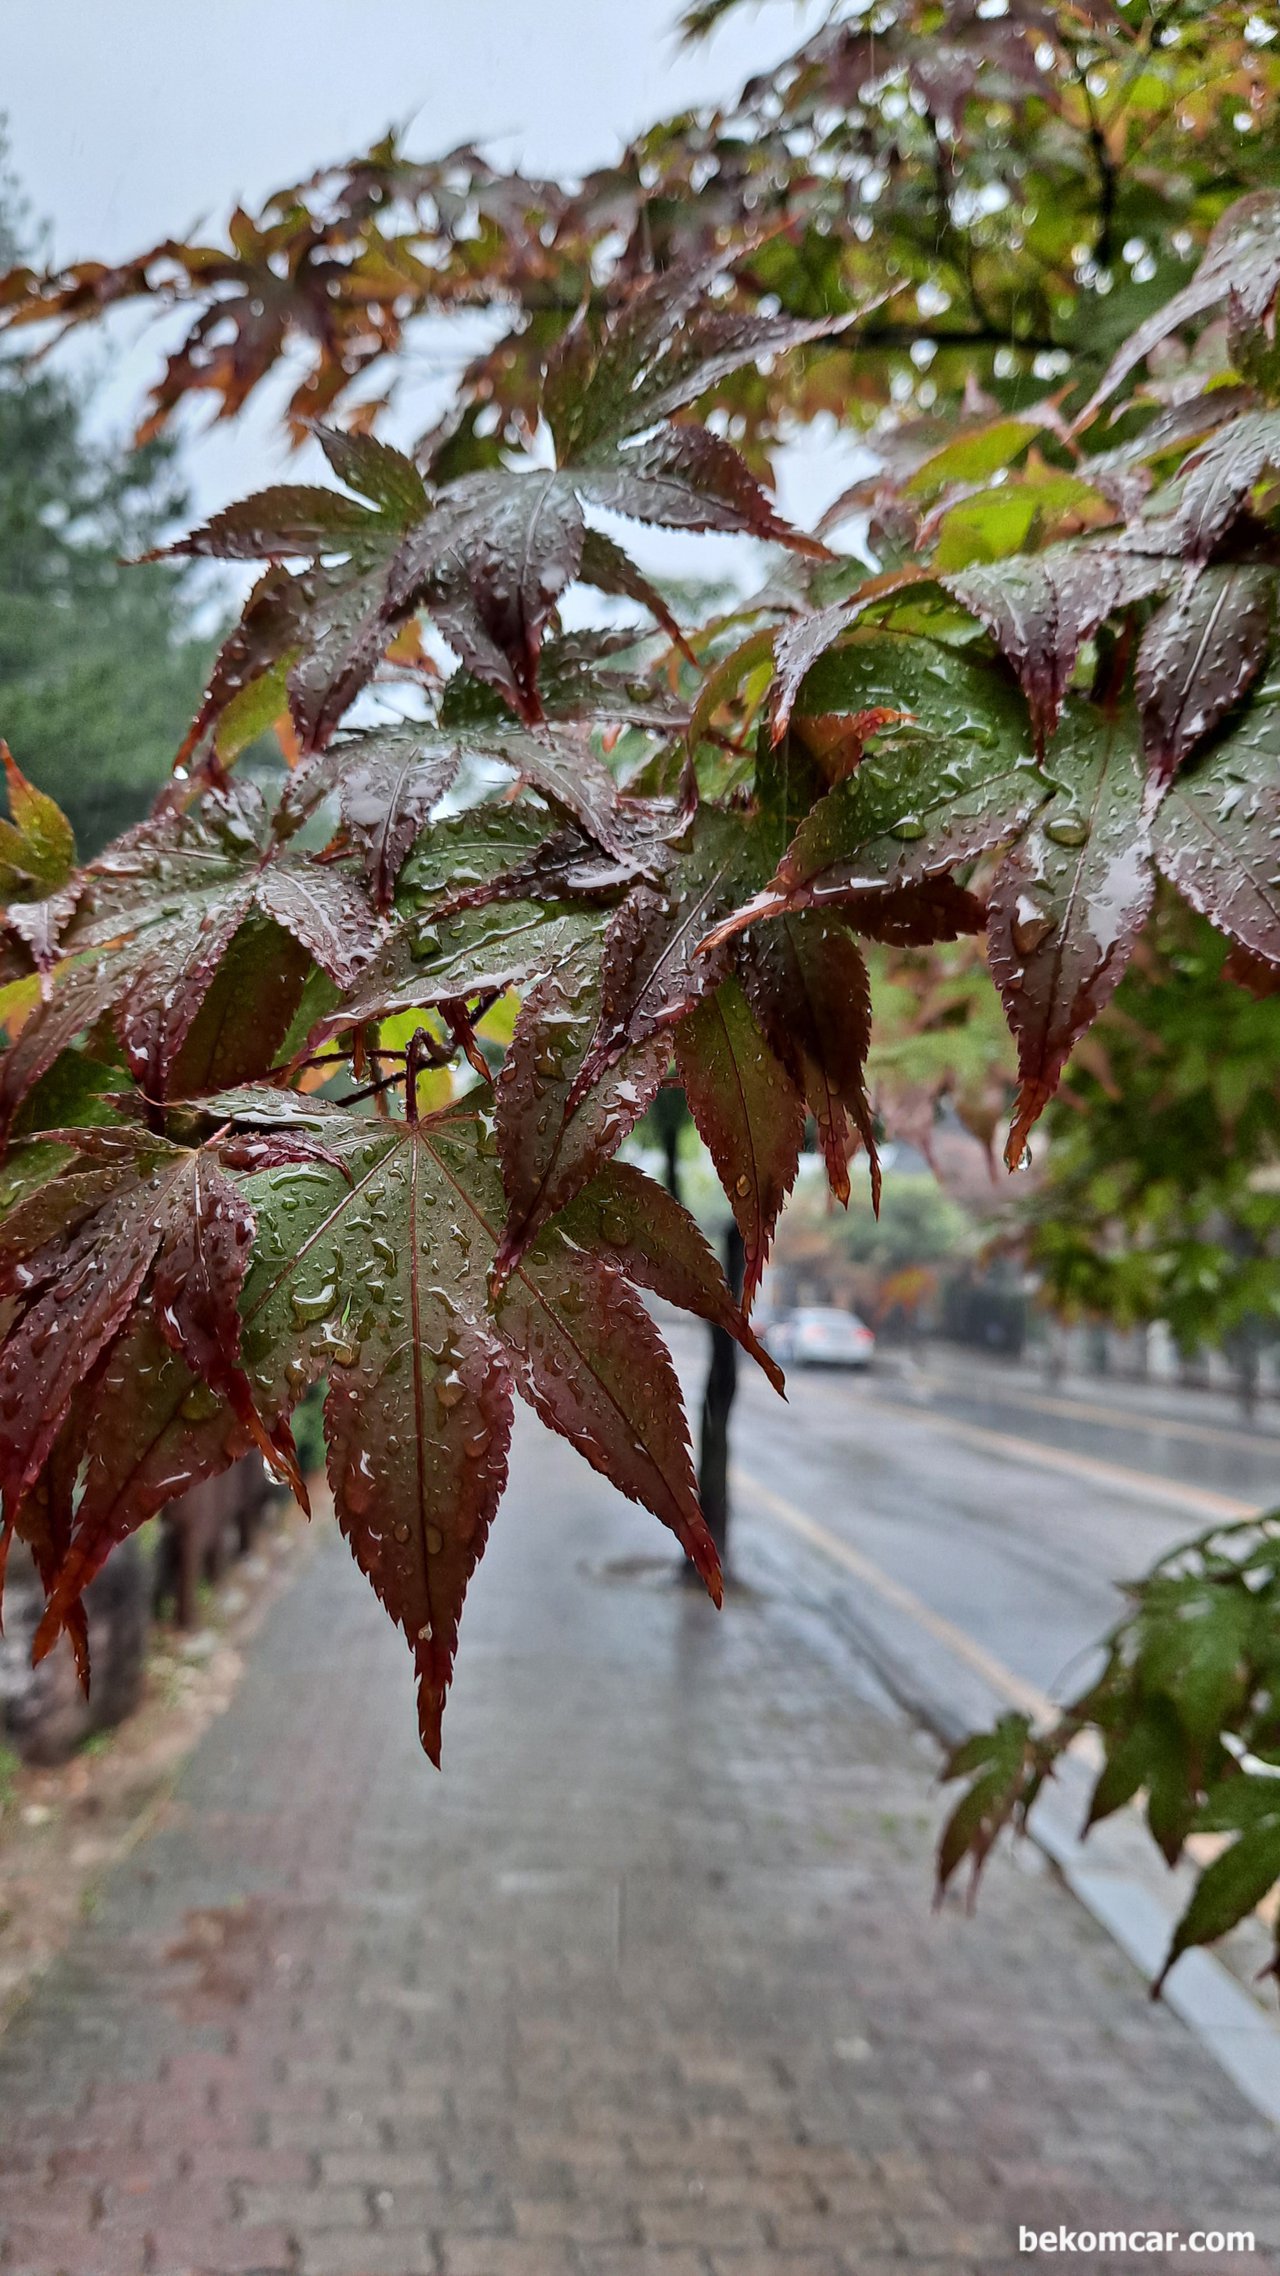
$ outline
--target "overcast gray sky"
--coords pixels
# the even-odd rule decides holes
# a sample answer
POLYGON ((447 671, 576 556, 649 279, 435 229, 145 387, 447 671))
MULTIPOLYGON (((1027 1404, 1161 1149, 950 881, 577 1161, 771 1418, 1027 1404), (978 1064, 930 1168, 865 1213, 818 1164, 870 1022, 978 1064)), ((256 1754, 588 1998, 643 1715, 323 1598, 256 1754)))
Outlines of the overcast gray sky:
POLYGON ((412 122, 413 146, 429 153, 471 139, 540 171, 584 169, 608 157, 633 129, 686 102, 731 93, 751 71, 784 52, 814 7, 773 0, 741 10, 705 47, 680 49, 670 31, 680 0, 107 0, 8 0, 0 12, 0 109, 7 111, 15 158, 37 209, 52 220, 58 257, 128 254, 150 237, 223 215, 237 196, 250 201, 319 164, 366 147, 391 121, 412 122))
MULTIPOLYGON (((471 139, 502 159, 548 173, 579 172, 609 158, 634 129, 685 103, 733 94, 744 78, 776 58, 824 11, 819 0, 762 0, 737 12, 708 45, 683 50, 671 33, 680 0, 107 0, 0 0, 0 107, 7 115, 12 157, 36 216, 49 222, 55 258, 124 257, 164 234, 220 224, 237 198, 252 205, 273 188, 366 147, 393 121, 408 127, 411 148, 429 154, 471 139)), ((210 430, 203 410, 186 423, 185 456, 194 499, 202 512, 280 473, 282 453, 265 407, 237 427, 210 430)), ((108 350, 96 347, 101 418, 118 427, 131 423, 171 336, 127 316, 116 324, 108 350)), ((812 485, 797 473, 807 506, 812 485)))

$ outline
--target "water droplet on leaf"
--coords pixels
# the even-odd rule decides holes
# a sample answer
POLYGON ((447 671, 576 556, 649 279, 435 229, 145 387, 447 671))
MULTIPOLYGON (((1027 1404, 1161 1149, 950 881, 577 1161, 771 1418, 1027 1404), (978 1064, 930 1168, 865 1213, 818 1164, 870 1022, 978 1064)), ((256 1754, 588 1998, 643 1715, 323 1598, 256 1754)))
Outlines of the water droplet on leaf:
POLYGON ((1056 919, 1053 914, 1042 909, 1030 895, 1023 893, 1018 896, 1011 928, 1013 941, 1018 953, 1024 957, 1032 955, 1055 929, 1056 919))

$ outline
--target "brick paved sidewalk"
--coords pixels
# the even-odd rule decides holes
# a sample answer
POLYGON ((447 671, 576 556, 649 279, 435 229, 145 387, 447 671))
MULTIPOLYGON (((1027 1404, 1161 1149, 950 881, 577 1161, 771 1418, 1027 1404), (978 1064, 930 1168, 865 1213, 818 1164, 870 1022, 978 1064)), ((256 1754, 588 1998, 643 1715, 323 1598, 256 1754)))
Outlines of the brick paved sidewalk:
MULTIPOLYGON (((4 2276, 174 2276, 190 2270, 328 2276, 947 2276, 1018 2269, 1018 2226, 1254 2228, 1261 2249, 1240 2268, 1280 2268, 1278 2142, 1077 1908, 1045 1875, 998 1863, 975 1922, 929 1914, 929 1851, 936 1809, 928 1747, 878 1709, 840 1644, 782 1593, 738 1597, 724 1617, 645 1567, 603 1576, 600 1565, 662 1549, 662 1536, 546 1438, 529 1436, 469 1609, 441 1779, 417 1755, 406 1659, 332 1533, 261 1635, 237 1701, 192 1758, 170 1818, 113 1874, 76 1945, 0 2041, 0 2224, 4 2276)), ((1227 2261, 1151 2254, 1125 2267, 1226 2267, 1227 2261)))

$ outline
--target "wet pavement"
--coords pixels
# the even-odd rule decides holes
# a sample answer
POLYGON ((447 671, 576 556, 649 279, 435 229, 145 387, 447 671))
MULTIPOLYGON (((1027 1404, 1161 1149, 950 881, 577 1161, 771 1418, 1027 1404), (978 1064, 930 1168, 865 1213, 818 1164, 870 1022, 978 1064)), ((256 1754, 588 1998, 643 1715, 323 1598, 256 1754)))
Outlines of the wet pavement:
MULTIPOLYGON (((935 1347, 917 1365, 888 1354, 869 1376, 793 1369, 785 1409, 753 1368, 743 1369, 734 1443, 744 1508, 759 1486, 846 1541, 1024 1681, 1055 1698, 1070 1697, 1088 1677, 1097 1641, 1123 1609, 1114 1584, 1142 1573, 1158 1556, 1210 1525, 1280 1501, 1280 1440, 1240 1423, 1226 1401, 1189 1401, 1183 1414, 1170 1414, 1165 1393, 1046 1390, 1026 1374, 1005 1376, 989 1363, 935 1347)), ((919 1689, 969 1720, 999 1697, 917 1628, 858 1592, 854 1612, 868 1641, 917 1679, 919 1689)), ((702 1348, 697 1332, 677 1328, 674 1338, 688 1382, 697 1380, 702 1348)))
MULTIPOLYGON (((468 1609, 441 1778, 417 1753, 408 1660, 332 1530, 257 1638, 239 1694, 193 1756, 168 1815, 107 1881, 91 1919, 0 2042, 0 2266, 7 2276, 232 2276, 915 2276, 1022 2269, 1018 2229, 1252 2229, 1255 2254, 1086 2253, 1077 2266, 1280 2270, 1277 2139, 1034 1856, 997 1861, 975 1920, 929 1909, 929 1857, 938 1815, 932 1746, 893 1709, 836 1618, 809 1555, 744 1496, 737 1521, 741 1585, 721 1617, 673 1577, 665 1537, 554 1443, 530 1429, 468 1609)), ((745 1394, 741 1453, 834 1524, 854 1526, 979 1619, 983 1589, 965 1565, 1012 1559, 1004 1645, 1018 1589, 1051 1597, 1071 1483, 1038 1477, 1040 1508, 1018 1514, 1001 1499, 1022 1473, 860 1407, 854 1430, 832 1385, 802 1386, 786 1436, 745 1394)), ((1104 1510, 1092 1504, 1080 1619, 1110 1557, 1104 1510)), ((1026 1651, 1044 1669, 1061 1642, 1046 1612, 1026 1651)))

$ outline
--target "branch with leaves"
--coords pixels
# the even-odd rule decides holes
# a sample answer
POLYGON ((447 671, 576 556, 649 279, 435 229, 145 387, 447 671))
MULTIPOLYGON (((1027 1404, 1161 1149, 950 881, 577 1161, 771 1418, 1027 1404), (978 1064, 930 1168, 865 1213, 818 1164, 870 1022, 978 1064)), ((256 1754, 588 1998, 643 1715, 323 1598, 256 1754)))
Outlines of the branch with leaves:
MULTIPOLYGON (((1114 230, 1127 229, 1129 118, 1107 108, 1142 59, 1155 125, 1175 84, 1217 166, 1222 124, 1182 77, 1206 62, 1199 33, 1166 67, 1095 7, 958 19, 955 54, 904 6, 874 58, 852 22, 836 24, 782 76, 785 118, 820 120, 837 62, 846 141, 799 226, 763 233, 753 144, 725 221, 725 178, 692 228, 571 286, 553 199, 456 161, 409 178, 398 154, 311 187, 262 231, 237 220, 235 262, 265 264, 259 292, 212 258, 198 289, 217 288, 165 387, 243 402, 296 323, 297 249, 318 200, 345 250, 313 389, 330 409, 355 371, 398 343, 398 326, 347 335, 354 271, 396 199, 422 197, 456 223, 420 304, 502 288, 521 300, 519 343, 483 428, 474 374, 452 427, 405 454, 358 422, 317 430, 337 486, 283 484, 215 516, 176 551, 263 566, 152 817, 78 871, 58 813, 12 769, 0 1011, 2 1519, 31 1545, 49 1593, 38 1649, 67 1629, 84 1654, 81 1591, 113 1546, 167 1500, 255 1445, 303 1495, 289 1415, 319 1380, 338 1522, 414 1655, 423 1743, 435 1757, 464 1596, 502 1492, 515 1396, 656 1515, 719 1594, 674 1372, 641 1290, 719 1324, 776 1377, 747 1315, 811 1123, 838 1201, 860 1153, 878 1189, 871 960, 980 940, 1019 1058, 1011 1165, 1135 952, 1161 886, 1222 932, 1255 987, 1279 971, 1280 708, 1272 665, 1280 459, 1280 192, 1193 200, 1202 256, 1064 386, 1002 401, 970 341, 960 412, 886 400, 882 323, 915 194, 905 161, 891 231, 864 236, 846 193, 868 151, 952 121, 957 199, 1013 121, 1031 139, 1115 134, 1114 230), (878 403, 880 470, 831 509, 828 533, 860 514, 866 545, 847 556, 787 526, 746 455, 839 357, 848 404, 878 403), (767 541, 781 564, 764 590, 705 627, 682 625, 607 518, 767 541), (746 1251, 741 1304, 685 1212, 618 1152, 664 1085, 678 1081, 718 1171, 746 1251), (839 290, 802 297, 792 263, 821 240, 831 183, 845 196, 839 290), (578 585, 645 612, 652 632, 569 633, 561 608, 578 585), (275 797, 236 770, 238 754, 276 720, 293 763, 275 797)), ((166 247, 130 272, 0 285, 13 320, 102 309, 121 293, 196 289, 191 249, 166 247)), ((1235 101, 1269 99, 1273 67, 1233 16, 1213 54, 1235 101)), ((988 1846, 994 1810, 984 1798, 954 1820, 946 1857, 988 1846)), ((970 250, 983 306, 1014 340, 975 219, 970 250)), ((367 316, 391 290, 370 270, 367 316)), ((399 276, 412 248, 378 247, 399 276)))

